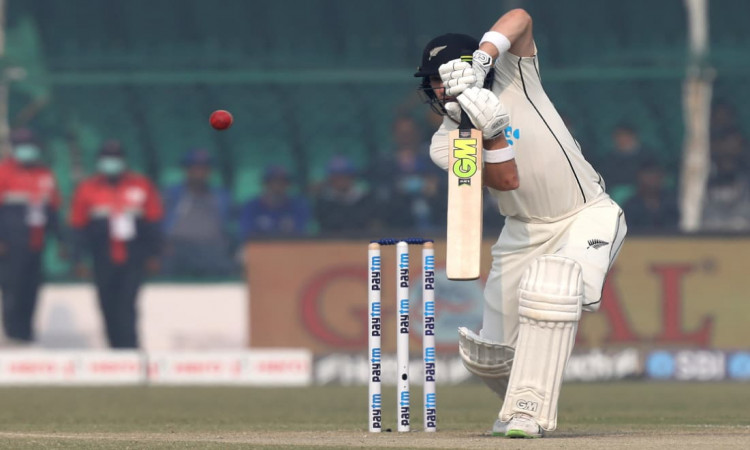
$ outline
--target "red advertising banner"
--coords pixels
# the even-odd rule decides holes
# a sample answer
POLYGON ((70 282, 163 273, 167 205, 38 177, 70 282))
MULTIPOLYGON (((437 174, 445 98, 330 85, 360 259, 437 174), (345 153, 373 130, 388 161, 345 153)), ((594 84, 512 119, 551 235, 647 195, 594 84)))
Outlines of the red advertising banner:
MULTIPOLYGON (((601 310, 594 314, 585 313, 578 334, 578 349, 605 347, 681 347, 727 349, 750 348, 750 328, 746 324, 750 310, 743 256, 750 253, 750 239, 630 238, 627 242, 605 285, 601 310)), ((247 248, 248 276, 250 287, 250 346, 255 347, 305 347, 317 354, 361 351, 367 347, 367 242, 337 241, 254 242, 247 248)), ((467 326, 477 331, 481 325, 484 280, 464 282, 448 281, 444 272, 444 243, 436 242, 436 336, 439 350, 456 350, 457 326, 467 326)), ((384 352, 395 349, 396 271, 394 247, 382 247, 384 352)), ((420 249, 413 248, 411 262, 412 341, 417 352, 421 327, 420 249)), ((489 248, 493 243, 488 241, 483 256, 483 276, 490 268, 489 248)))

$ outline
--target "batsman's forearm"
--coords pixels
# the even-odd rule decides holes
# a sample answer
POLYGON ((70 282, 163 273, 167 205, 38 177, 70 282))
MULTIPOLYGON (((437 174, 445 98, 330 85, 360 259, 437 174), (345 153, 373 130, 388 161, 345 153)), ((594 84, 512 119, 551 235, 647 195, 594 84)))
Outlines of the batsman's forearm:
MULTIPOLYGON (((533 48, 532 25, 532 17, 523 9, 518 8, 512 10, 501 16, 489 31, 494 31, 500 33, 506 37, 511 43, 510 52, 515 55, 520 56, 532 56, 529 52, 533 53, 533 48)), ((479 49, 488 53, 494 61, 499 55, 498 49, 491 42, 484 42, 480 45, 479 49)))
POLYGON ((488 151, 505 148, 509 145, 504 135, 501 135, 492 139, 483 139, 483 148, 488 151))
MULTIPOLYGON (((519 185, 518 173, 515 158, 501 163, 490 163, 485 160, 484 169, 484 182, 486 186, 502 191, 516 190, 519 185)), ((504 136, 500 136, 490 140, 483 140, 485 150, 488 154, 494 151, 504 151, 501 149, 506 149, 509 145, 504 136)))
POLYGON ((486 186, 502 191, 508 191, 517 189, 519 186, 519 181, 517 167, 514 159, 500 163, 488 163, 484 165, 484 182, 486 186))
POLYGON ((432 138, 430 148, 430 157, 435 164, 442 169, 447 171, 449 164, 449 157, 450 147, 449 132, 445 125, 451 120, 445 116, 443 125, 435 132, 432 138))

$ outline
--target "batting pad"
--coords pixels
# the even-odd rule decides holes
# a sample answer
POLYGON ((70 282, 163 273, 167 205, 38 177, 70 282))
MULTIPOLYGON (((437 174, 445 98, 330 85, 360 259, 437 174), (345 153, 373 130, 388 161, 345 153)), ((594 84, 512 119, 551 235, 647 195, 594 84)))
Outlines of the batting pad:
POLYGON ((532 417, 545 430, 551 431, 556 428, 558 400, 565 367, 573 347, 578 323, 580 318, 584 292, 581 267, 579 263, 572 259, 555 255, 543 255, 532 263, 523 275, 519 289, 519 315, 520 325, 514 363, 511 372, 508 391, 499 416, 501 421, 509 421, 514 414, 524 414, 532 417))
POLYGON ((458 328, 459 336, 459 352, 464 365, 468 371, 480 377, 490 389, 497 393, 501 398, 505 398, 514 354, 513 348, 496 342, 484 339, 480 336, 465 327, 458 328))

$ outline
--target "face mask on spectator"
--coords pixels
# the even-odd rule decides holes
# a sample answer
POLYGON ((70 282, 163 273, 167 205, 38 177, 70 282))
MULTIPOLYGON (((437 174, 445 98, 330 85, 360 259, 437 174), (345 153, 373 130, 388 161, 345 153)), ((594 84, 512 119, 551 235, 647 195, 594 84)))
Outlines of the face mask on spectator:
POLYGON ((36 145, 32 144, 20 144, 15 147, 13 153, 15 160, 24 165, 31 164, 38 161, 40 158, 40 149, 36 145))
POLYGON ((122 158, 110 156, 103 156, 98 160, 97 165, 98 171, 103 174, 109 176, 115 176, 119 175, 123 173, 126 167, 125 161, 122 158))

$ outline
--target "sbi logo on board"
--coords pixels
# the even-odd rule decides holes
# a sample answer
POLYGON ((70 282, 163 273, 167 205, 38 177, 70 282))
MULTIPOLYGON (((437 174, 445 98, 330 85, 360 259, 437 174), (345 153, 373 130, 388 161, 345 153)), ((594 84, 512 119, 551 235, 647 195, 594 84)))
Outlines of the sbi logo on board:
POLYGON ((737 352, 730 356, 727 363, 727 369, 728 375, 731 379, 742 380, 750 380, 750 352, 737 352))
POLYGON ((675 360, 671 352, 664 351, 658 351, 650 354, 646 363, 646 373, 650 378, 659 379, 671 379, 675 374, 675 360))
POLYGON ((656 379, 696 380, 700 381, 729 379, 740 380, 750 380, 750 352, 738 352, 728 353, 712 350, 687 350, 674 352, 668 351, 655 351, 648 356, 645 367, 647 377, 656 379))

